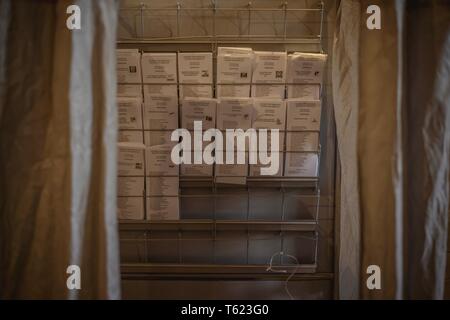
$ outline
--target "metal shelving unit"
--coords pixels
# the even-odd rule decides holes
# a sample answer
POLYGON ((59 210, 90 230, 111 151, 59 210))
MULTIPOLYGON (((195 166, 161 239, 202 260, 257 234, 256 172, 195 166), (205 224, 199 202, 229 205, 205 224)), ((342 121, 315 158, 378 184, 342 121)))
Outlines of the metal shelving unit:
MULTIPOLYGON (((247 177, 247 184, 243 186, 250 202, 250 191, 263 189, 267 192, 282 192, 280 221, 266 221, 249 219, 248 211, 244 220, 228 220, 214 219, 215 213, 211 214, 212 219, 184 219, 177 221, 120 221, 119 227, 121 234, 137 233, 136 237, 121 239, 125 246, 132 242, 139 246, 139 261, 126 261, 121 264, 122 276, 129 278, 201 277, 232 278, 236 277, 265 279, 273 277, 284 277, 294 271, 299 277, 303 274, 313 276, 317 269, 318 213, 320 195, 319 177, 302 178, 290 177, 247 177), (285 242, 296 233, 301 237, 305 234, 313 241, 312 262, 296 265, 279 263, 273 266, 287 271, 283 276, 267 270, 267 262, 255 264, 249 256, 249 247, 252 241, 251 234, 265 232, 275 233, 280 244, 279 251, 284 251, 285 242), (218 262, 214 251, 219 240, 218 235, 222 232, 240 232, 246 236, 246 256, 242 254, 244 263, 239 264, 218 262), (301 195, 317 197, 315 205, 315 217, 308 219, 284 221, 285 192, 297 192, 301 195), (183 245, 204 239, 213 247, 211 260, 195 263, 183 257, 183 245), (152 241, 168 241, 177 246, 177 262, 155 262, 150 258, 152 241), (184 238, 184 233, 201 232, 205 238, 184 238), (161 238, 154 238, 152 234, 161 232, 170 233, 161 238)), ((282 2, 279 7, 267 8, 256 8, 249 2, 246 7, 227 8, 218 6, 216 1, 211 1, 210 6, 197 8, 184 6, 180 3, 173 7, 161 8, 152 8, 143 4, 136 7, 121 8, 121 12, 134 15, 140 30, 132 36, 119 38, 117 42, 119 48, 137 48, 143 51, 211 51, 215 59, 218 45, 248 46, 262 48, 270 46, 276 51, 296 51, 323 52, 322 39, 324 12, 323 2, 316 8, 290 8, 287 2, 282 2), (296 37, 289 36, 287 32, 288 15, 296 13, 316 13, 320 20, 320 30, 318 34, 309 34, 296 37), (155 13, 159 14, 166 13, 174 18, 175 25, 170 37, 147 37, 145 23, 147 15, 155 13), (251 34, 252 25, 258 12, 281 14, 282 33, 275 35, 251 34), (181 28, 184 12, 201 12, 210 16, 212 28, 199 35, 183 35, 181 28), (245 14, 247 24, 246 33, 232 35, 220 34, 216 31, 220 14, 231 12, 245 14)), ((180 177, 180 189, 200 189, 211 190, 203 197, 214 197, 214 207, 220 190, 237 188, 231 185, 217 184, 214 177, 180 177)), ((181 192, 180 197, 202 197, 202 194, 185 194, 181 192)), ((320 161, 320 146, 318 152, 320 161)))

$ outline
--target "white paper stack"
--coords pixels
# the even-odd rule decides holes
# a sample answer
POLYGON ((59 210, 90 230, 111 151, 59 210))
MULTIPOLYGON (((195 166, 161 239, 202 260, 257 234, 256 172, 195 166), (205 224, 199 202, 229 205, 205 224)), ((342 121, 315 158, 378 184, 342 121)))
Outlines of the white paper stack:
POLYGON ((219 48, 217 59, 217 98, 228 97, 249 97, 250 93, 250 85, 252 73, 252 67, 253 57, 252 50, 247 48, 219 48))
POLYGON ((254 110, 252 127, 256 129, 278 129, 281 131, 285 131, 286 117, 286 105, 284 100, 278 99, 266 99, 254 98, 253 101, 253 106, 254 110))
POLYGON ((148 96, 145 101, 144 106, 144 130, 159 130, 174 129, 178 128, 178 100, 176 96, 171 96, 156 95, 152 96, 148 96))
POLYGON ((118 219, 125 220, 143 220, 145 215, 144 204, 144 197, 117 197, 117 213, 118 219))
POLYGON ((120 97, 138 98, 142 100, 142 91, 141 84, 118 84, 117 89, 117 96, 120 97))
POLYGON ((124 83, 133 84, 137 84, 141 83, 141 55, 137 49, 116 49, 116 68, 117 80, 119 84, 126 84, 124 83))
POLYGON ((319 162, 317 153, 305 153, 287 152, 285 155, 286 158, 285 163, 285 176, 291 176, 302 177, 306 178, 317 177, 318 173, 318 166, 319 162))
POLYGON ((233 163, 227 164, 226 161, 226 154, 224 154, 223 164, 216 164, 216 169, 215 173, 216 177, 246 177, 248 174, 248 163, 249 165, 248 156, 248 152, 238 151, 234 151, 232 155, 233 157, 233 163), (238 157, 244 160, 244 163, 238 163, 238 157))
POLYGON ((306 101, 294 99, 294 100, 289 99, 287 102, 287 131, 320 131, 321 107, 321 101, 319 100, 306 101))
POLYGON ((259 157, 256 156, 257 162, 256 164, 250 164, 249 173, 250 176, 257 176, 274 177, 278 177, 282 175, 283 171, 283 164, 284 166, 283 155, 284 155, 282 151, 273 154, 269 153, 273 162, 275 161, 274 158, 277 157, 278 161, 278 169, 275 173, 270 175, 264 174, 263 175, 261 169, 264 168, 269 168, 271 165, 271 163, 267 164, 262 164, 259 157))
POLYGON ((217 112, 217 128, 221 130, 230 129, 239 129, 246 130, 251 127, 252 121, 253 110, 253 106, 252 99, 248 98, 223 98, 219 100, 217 112))
POLYGON ((177 75, 177 57, 176 53, 143 53, 142 58, 142 69, 144 88, 144 98, 146 103, 148 101, 150 96, 169 96, 178 102, 177 83, 178 80, 177 75))
POLYGON ((213 94, 213 77, 212 56, 212 52, 194 52, 190 53, 184 52, 178 54, 178 69, 180 85, 180 98, 195 97, 212 98, 213 94))
POLYGON ((284 99, 285 95, 286 67, 287 56, 285 52, 268 52, 254 51, 254 64, 252 80, 252 97, 264 97, 284 99))
POLYGON ((117 141, 120 142, 127 142, 142 143, 144 142, 143 131, 127 130, 121 130, 118 132, 118 136, 117 141))
POLYGON ((141 99, 137 98, 117 97, 118 119, 118 124, 119 130, 138 130, 142 129, 142 104, 141 99))
POLYGON ((212 164, 207 164, 202 161, 202 163, 197 163, 199 164, 194 163, 194 152, 202 152, 201 150, 199 151, 191 150, 193 151, 186 151, 184 152, 188 152, 191 160, 191 164, 182 163, 180 166, 180 175, 185 176, 205 177, 209 177, 213 176, 213 169, 214 165, 212 164))
POLYGON ((179 196, 179 181, 178 177, 146 177, 146 183, 147 189, 146 191, 147 197, 156 196, 179 196))
POLYGON ((142 58, 143 83, 148 84, 158 84, 162 85, 171 84, 177 84, 177 58, 176 53, 143 53, 142 58))
POLYGON ((150 100, 152 96, 161 96, 170 97, 174 99, 172 100, 178 101, 178 95, 177 86, 175 85, 153 85, 145 84, 143 85, 144 97, 144 101, 146 102, 150 100))
POLYGON ((171 153, 172 149, 170 145, 155 145, 157 146, 146 147, 146 176, 179 176, 179 166, 173 163, 171 157, 171 153))
POLYGON ((194 129, 194 121, 202 121, 202 130, 207 130, 215 127, 216 122, 216 118, 217 100, 213 99, 203 98, 187 98, 182 101, 181 106, 181 127, 185 129, 192 130, 194 129))
POLYGON ((147 220, 179 220, 179 197, 147 197, 147 220))
POLYGON ((142 95, 141 54, 135 49, 117 49, 117 59, 116 66, 118 86, 117 85, 117 92, 118 126, 119 127, 118 138, 118 162, 117 197, 118 218, 140 220, 144 219, 145 212, 144 207, 145 196, 144 191, 144 158, 145 148, 143 144, 143 138, 142 105, 143 99, 142 95))
POLYGON ((164 146, 167 148, 173 148, 177 142, 178 141, 171 141, 171 138, 172 130, 166 130, 164 131, 145 131, 144 136, 144 142, 147 148, 148 147, 160 146, 164 146))
POLYGON ((285 166, 285 176, 312 177, 316 177, 318 173, 319 159, 318 160, 319 144, 320 121, 321 115, 321 104, 320 100, 303 101, 298 99, 290 100, 287 100, 287 122, 286 143, 285 166))
POLYGON ((146 183, 147 189, 147 220, 179 220, 179 181, 178 177, 147 177, 146 183))
POLYGON ((286 141, 286 150, 293 152, 317 152, 319 149, 319 132, 302 131, 304 132, 287 132, 286 141))
POLYGON ((288 56, 287 69, 288 94, 288 98, 300 98, 306 100, 310 100, 319 99, 320 89, 323 79, 324 69, 327 57, 327 54, 302 53, 296 52, 288 56))
POLYGON ((145 147, 142 143, 124 142, 120 142, 118 145, 118 191, 117 195, 118 217, 120 219, 129 219, 140 220, 144 219, 144 155, 145 147))

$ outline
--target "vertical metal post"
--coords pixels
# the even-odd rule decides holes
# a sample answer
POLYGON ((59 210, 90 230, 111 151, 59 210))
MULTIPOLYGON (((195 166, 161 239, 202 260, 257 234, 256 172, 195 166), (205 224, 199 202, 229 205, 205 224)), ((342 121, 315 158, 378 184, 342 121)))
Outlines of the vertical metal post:
POLYGON ((323 48, 323 31, 324 13, 324 5, 323 0, 320 4, 321 13, 320 22, 320 33, 319 37, 320 41, 320 52, 323 53, 324 53, 323 48))
POLYGON ((142 1, 140 4, 140 15, 141 31, 141 38, 144 38, 144 11, 145 5, 142 1))
POLYGON ((287 36, 287 7, 288 3, 287 1, 283 3, 284 17, 284 32, 283 36, 285 40, 287 36))
POLYGON ((178 38, 180 35, 180 26, 179 22, 180 18, 180 12, 181 6, 180 2, 177 2, 176 8, 177 8, 176 18, 176 22, 177 36, 178 38))
MULTIPOLYGON (((213 19, 212 34, 214 42, 218 41, 217 40, 216 27, 216 0, 211 0, 212 6, 213 15, 213 19)), ((217 43, 216 44, 217 46, 217 43)))
POLYGON ((247 29, 248 27, 247 33, 248 37, 250 37, 251 23, 251 18, 252 14, 251 16, 252 9, 251 11, 252 6, 252 2, 248 2, 248 6, 247 4, 248 10, 248 25, 247 29))

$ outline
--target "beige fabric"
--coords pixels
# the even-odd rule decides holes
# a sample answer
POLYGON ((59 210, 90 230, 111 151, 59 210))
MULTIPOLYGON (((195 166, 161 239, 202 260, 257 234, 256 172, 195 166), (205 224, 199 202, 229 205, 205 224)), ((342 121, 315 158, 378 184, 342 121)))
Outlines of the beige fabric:
MULTIPOLYGON (((341 289, 346 286, 355 286, 353 282, 341 283, 347 279, 342 275, 351 266, 352 273, 357 274, 354 256, 346 254, 347 250, 354 250, 357 245, 350 243, 347 235, 358 228, 358 220, 361 229, 360 294, 362 298, 408 299, 413 298, 442 298, 445 278, 448 197, 448 182, 450 133, 450 3, 443 1, 412 2, 379 0, 375 1, 360 1, 360 14, 348 10, 345 19, 356 19, 353 24, 343 23, 343 18, 338 23, 334 52, 339 52, 333 62, 334 98, 337 123, 342 125, 338 132, 341 160, 348 169, 354 158, 351 151, 355 140, 357 149, 357 165, 343 173, 343 199, 350 199, 348 204, 343 200, 341 210, 349 224, 341 223, 340 285, 342 298, 356 298, 341 289), (369 265, 379 265, 382 273, 382 290, 368 290, 366 284, 366 270, 369 265), (382 30, 369 30, 366 26, 366 10, 369 5, 377 5, 381 7, 382 30), (355 175, 359 182, 359 212, 357 199, 346 184, 354 185, 355 175), (353 122, 341 119, 350 119, 352 113, 358 113, 358 124, 355 130, 353 122), (359 25, 359 37, 347 38, 355 33, 354 26, 359 25), (354 89, 357 93, 357 99, 350 95, 354 89), (358 59, 354 59, 354 51, 358 51, 358 59)), ((345 0, 341 2, 341 10, 355 7, 357 1, 345 0)))
POLYGON ((341 193, 340 224, 341 235, 340 242, 339 267, 339 296, 343 299, 355 299, 359 298, 360 260, 360 229, 359 206, 359 192, 357 174, 357 151, 358 109, 358 70, 359 53, 354 44, 359 42, 360 1, 344 1, 339 8, 335 32, 332 68, 336 129, 337 131, 339 156, 341 160, 341 182, 340 189, 341 193))
POLYGON ((15 1, 1 0, 1 12, 10 19, 0 20, 0 44, 0 69, 1 84, 0 95, 0 293, 2 298, 120 298, 118 242, 115 207, 116 185, 115 177, 116 165, 115 54, 115 36, 117 13, 117 1, 15 1), (69 31, 66 27, 66 7, 74 3, 81 7, 82 31, 69 31), (66 286, 66 268, 73 263, 81 267, 81 291, 68 290, 66 286))

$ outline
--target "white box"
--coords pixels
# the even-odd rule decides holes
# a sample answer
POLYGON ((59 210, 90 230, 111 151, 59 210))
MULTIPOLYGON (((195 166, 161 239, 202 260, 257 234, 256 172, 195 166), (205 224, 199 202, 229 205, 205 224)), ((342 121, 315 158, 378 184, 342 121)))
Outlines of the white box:
POLYGON ((327 58, 327 54, 303 53, 297 52, 288 56, 287 69, 287 82, 291 84, 301 83, 314 84, 321 84, 323 79, 324 68, 327 58))
POLYGON ((164 96, 149 96, 144 105, 144 130, 159 130, 174 129, 178 128, 178 102, 176 97, 164 96))
POLYGON ((152 147, 146 147, 146 176, 178 176, 179 172, 179 166, 173 163, 171 159, 171 149, 166 146, 156 146, 152 147))
POLYGON ((222 130, 229 129, 239 129, 246 130, 251 127, 252 119, 253 108, 252 103, 252 99, 246 98, 223 98, 219 100, 217 114, 217 128, 222 130))
POLYGON ((142 104, 141 99, 137 98, 117 97, 118 119, 118 125, 119 129, 142 129, 142 104))
POLYGON ((143 133, 142 131, 128 130, 120 130, 118 133, 118 142, 124 142, 143 143, 144 141, 143 137, 143 133))
POLYGON ((117 183, 118 187, 117 196, 121 197, 124 196, 124 197, 139 196, 143 197, 145 188, 144 185, 144 177, 118 177, 117 179, 117 183))
POLYGON ((123 220, 144 220, 144 214, 145 216, 144 207, 144 197, 117 197, 117 215, 118 219, 123 220))
POLYGON ((219 54, 217 57, 217 97, 221 98, 224 97, 249 97, 250 93, 250 84, 252 72, 252 66, 253 58, 252 54, 219 54), (237 85, 230 85, 232 84, 239 84, 237 85))
POLYGON ((146 184, 146 196, 179 196, 179 177, 147 177, 146 184))
POLYGON ((216 108, 217 102, 215 99, 201 98, 187 98, 182 101, 181 106, 181 127, 185 129, 192 130, 194 129, 194 121, 202 121, 202 130, 206 130, 215 127, 216 113, 216 108))
POLYGON ((277 173, 273 175, 262 175, 261 170, 261 168, 267 168, 271 166, 271 164, 262 165, 259 160, 260 160, 258 155, 257 157, 258 161, 257 160, 257 164, 250 164, 249 172, 249 176, 255 176, 274 177, 278 177, 282 176, 283 168, 284 164, 283 153, 279 152, 275 154, 277 154, 279 162, 279 165, 277 173))
POLYGON ((284 176, 309 177, 317 177, 318 173, 318 154, 314 153, 299 153, 292 152, 288 153, 285 153, 285 169, 284 176))
POLYGON ((199 84, 197 85, 180 85, 180 98, 191 97, 197 97, 212 98, 213 67, 212 66, 212 52, 197 52, 187 53, 178 53, 178 67, 179 79, 181 84, 199 84))
POLYGON ((166 146, 167 148, 171 148, 177 144, 177 141, 171 141, 171 136, 172 132, 173 131, 170 130, 166 131, 145 131, 144 136, 144 142, 147 147, 162 146, 166 146))
POLYGON ((144 176, 144 155, 145 145, 141 143, 121 142, 117 143, 118 149, 118 176, 144 176))
POLYGON ((319 100, 320 98, 320 85, 318 84, 303 84, 299 85, 288 85, 288 93, 287 95, 289 99, 295 98, 299 100, 304 100, 308 101, 313 100, 319 100))
POLYGON ((247 176, 248 174, 248 153, 244 152, 238 152, 233 152, 234 162, 234 164, 226 164, 226 153, 224 153, 224 155, 223 164, 216 164, 215 169, 215 176, 229 176, 233 177, 238 176, 247 176), (237 164, 237 159, 238 155, 244 158, 245 162, 244 164, 237 164))
POLYGON ((287 132, 286 145, 286 152, 294 152, 303 151, 317 152, 319 148, 319 132, 287 132))
POLYGON ((278 99, 258 99, 253 99, 253 104, 254 110, 252 127, 258 129, 274 129, 285 130, 286 120, 286 106, 285 101, 278 99))
POLYGON ((117 87, 117 93, 116 91, 118 97, 125 97, 138 98, 142 100, 142 89, 141 85, 135 85, 119 84, 117 87))
POLYGON ((178 94, 177 85, 153 85, 145 84, 147 85, 143 85, 144 97, 144 102, 150 101, 151 100, 151 96, 165 96, 172 97, 174 101, 178 102, 178 94))
POLYGON ((179 220, 179 197, 147 197, 147 220, 179 220))
POLYGON ((287 56, 285 52, 270 52, 254 51, 254 66, 252 78, 252 88, 251 97, 271 97, 284 99, 285 93, 286 71, 286 66, 287 56), (280 82, 280 85, 275 84, 280 82), (267 85, 263 84, 267 82, 267 85))
POLYGON ((168 83, 177 84, 177 58, 176 53, 143 53, 142 57, 142 61, 143 83, 150 84, 148 83, 164 84, 168 83))
POLYGON ((287 100, 287 122, 286 131, 320 131, 321 109, 321 100, 308 101, 296 100, 287 100))
POLYGON ((116 49, 116 65, 117 83, 132 83, 136 84, 142 82, 141 75, 141 64, 140 66, 141 55, 137 49, 116 49))

